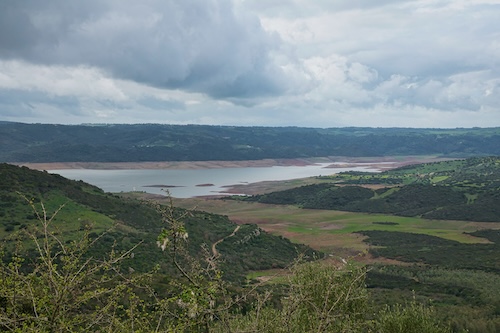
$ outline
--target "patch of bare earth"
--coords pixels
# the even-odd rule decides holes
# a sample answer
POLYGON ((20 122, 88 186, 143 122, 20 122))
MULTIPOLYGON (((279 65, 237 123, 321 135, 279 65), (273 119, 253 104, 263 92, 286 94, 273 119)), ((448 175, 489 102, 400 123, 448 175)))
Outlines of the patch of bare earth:
POLYGON ((269 159, 255 160, 233 161, 170 161, 148 162, 63 162, 41 163, 17 163, 17 165, 26 166, 33 169, 40 170, 79 169, 97 169, 104 170, 137 169, 193 169, 216 168, 255 167, 286 166, 303 166, 321 163, 332 163, 328 168, 334 169, 340 167, 352 166, 356 163, 366 163, 369 167, 383 170, 411 164, 434 162, 446 160, 451 160, 447 158, 440 158, 433 156, 375 157, 357 157, 331 156, 329 157, 295 159, 269 159), (337 164, 340 162, 344 164, 337 164))
POLYGON ((113 170, 148 169, 199 169, 222 168, 255 167, 286 166, 304 166, 314 164, 314 159, 265 159, 261 160, 227 161, 174 161, 152 162, 64 162, 42 163, 20 163, 16 164, 38 170, 82 169, 113 170))

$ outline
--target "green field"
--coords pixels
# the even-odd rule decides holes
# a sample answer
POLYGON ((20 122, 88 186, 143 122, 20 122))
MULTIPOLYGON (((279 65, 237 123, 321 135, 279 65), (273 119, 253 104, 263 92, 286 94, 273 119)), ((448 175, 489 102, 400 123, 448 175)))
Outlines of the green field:
POLYGON ((339 211, 303 209, 294 206, 270 205, 257 203, 225 200, 192 199, 175 199, 175 204, 184 208, 193 208, 219 214, 227 215, 232 220, 237 223, 255 223, 265 230, 288 237, 295 242, 304 243, 318 250, 331 251, 341 248, 345 249, 364 250, 367 246, 363 241, 363 237, 353 233, 364 230, 379 230, 417 233, 435 236, 464 243, 483 243, 488 242, 485 238, 474 237, 465 233, 488 228, 500 228, 500 225, 489 223, 462 221, 438 220, 428 220, 416 217, 404 217, 381 214, 356 213, 339 211))
MULTIPOLYGON (((233 200, 193 199, 175 199, 175 204, 186 208, 190 207, 228 216, 235 223, 256 223, 264 230, 290 238, 294 242, 306 244, 325 253, 335 265, 347 259, 367 266, 368 272, 366 282, 374 307, 397 303, 404 299, 414 298, 423 303, 432 302, 438 317, 449 322, 454 332, 498 332, 500 328, 500 298, 498 292, 500 284, 498 258, 499 249, 497 240, 500 223, 428 219, 380 214, 358 213, 332 210, 304 209, 290 205, 277 205, 233 200), (475 232, 476 237, 469 234, 475 232)), ((247 275, 248 281, 270 281, 278 284, 286 272, 266 271, 257 270, 247 275)))

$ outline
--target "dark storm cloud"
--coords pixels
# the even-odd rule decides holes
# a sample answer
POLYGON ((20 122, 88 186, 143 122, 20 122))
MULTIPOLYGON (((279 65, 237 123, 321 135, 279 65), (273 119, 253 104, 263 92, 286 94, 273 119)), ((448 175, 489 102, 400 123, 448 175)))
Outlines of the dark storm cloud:
POLYGON ((218 98, 246 98, 280 93, 285 82, 281 70, 273 63, 270 54, 279 43, 278 38, 265 32, 256 17, 235 11, 230 0, 147 0, 143 1, 115 0, 98 0, 78 1, 54 0, 44 1, 32 0, 28 1, 3 1, 0 5, 0 56, 4 59, 20 59, 38 64, 87 65, 101 68, 116 77, 135 81, 162 88, 180 89, 205 93, 218 98))

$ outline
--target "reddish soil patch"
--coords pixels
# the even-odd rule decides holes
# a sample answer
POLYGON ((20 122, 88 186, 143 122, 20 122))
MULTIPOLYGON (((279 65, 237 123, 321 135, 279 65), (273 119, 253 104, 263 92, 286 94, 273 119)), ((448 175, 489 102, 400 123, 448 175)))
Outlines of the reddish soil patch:
POLYGON ((321 230, 335 230, 342 229, 342 226, 334 224, 329 223, 327 224, 326 224, 320 227, 321 230))

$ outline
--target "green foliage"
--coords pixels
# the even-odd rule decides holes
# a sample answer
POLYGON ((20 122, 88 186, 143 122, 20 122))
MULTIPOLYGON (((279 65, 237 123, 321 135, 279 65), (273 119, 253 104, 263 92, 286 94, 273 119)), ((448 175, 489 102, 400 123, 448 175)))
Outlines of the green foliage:
MULTIPOLYGON (((298 263, 291 267, 289 276, 286 282, 287 291, 281 301, 281 306, 277 308, 270 304, 270 294, 262 294, 257 299, 252 310, 245 314, 233 318, 228 322, 229 332, 261 332, 265 333, 296 332, 389 332, 422 332, 433 333, 450 332, 446 325, 438 321, 431 307, 421 305, 415 301, 404 306, 387 307, 380 311, 376 311, 370 305, 367 291, 365 287, 365 269, 359 266, 349 265, 339 267, 323 262, 298 263)), ((224 332, 222 324, 217 331, 224 332)))
POLYGON ((487 238, 494 243, 488 244, 464 244, 431 236, 396 232, 370 231, 362 232, 370 238, 366 239, 372 246, 370 250, 371 254, 413 263, 413 266, 372 266, 368 273, 367 285, 380 303, 390 302, 391 297, 400 298, 403 291, 409 292, 414 291, 417 296, 432 299, 437 306, 437 314, 439 318, 447 318, 452 324, 455 331, 467 330, 469 332, 497 332, 500 325, 500 268, 498 260, 500 256, 499 237, 499 230, 483 230, 473 235, 487 238))
POLYGON ((169 296, 159 300, 158 305, 161 313, 169 314, 171 318, 167 320, 168 324, 165 328, 178 332, 209 332, 215 321, 222 320, 233 301, 227 294, 226 284, 222 279, 222 273, 218 267, 217 256, 204 247, 205 252, 195 257, 189 253, 187 243, 189 235, 183 222, 189 212, 178 213, 171 201, 167 205, 153 204, 154 208, 160 213, 164 228, 158 236, 157 246, 168 256, 179 275, 177 279, 171 280, 168 290, 169 296))
POLYGON ((394 306, 388 306, 379 313, 375 326, 377 332, 392 333, 442 333, 451 332, 451 329, 444 326, 436 320, 436 315, 432 308, 423 305, 414 301, 404 306, 399 304, 394 306))
POLYGON ((38 225, 30 230, 23 230, 15 235, 17 242, 16 250, 10 255, 4 256, 0 266, 0 298, 2 302, 0 313, 0 326, 2 330, 20 332, 60 332, 95 331, 101 327, 118 333, 123 330, 129 331, 140 324, 140 319, 134 317, 133 312, 141 306, 135 302, 134 287, 140 283, 144 276, 125 275, 118 264, 131 254, 134 248, 127 252, 119 253, 112 250, 106 258, 87 257, 87 253, 93 243, 85 233, 78 241, 64 242, 53 232, 52 224, 57 211, 50 217, 42 204, 42 212, 38 212, 31 201, 29 202, 37 218, 38 225), (25 237, 32 243, 28 244, 24 241, 25 237))
POLYGON ((367 312, 367 294, 364 285, 364 270, 355 266, 349 266, 339 270, 320 263, 316 262, 295 267, 292 271, 292 276, 290 280, 290 295, 284 306, 286 313, 285 318, 289 318, 294 331, 308 332, 313 331, 323 332, 338 331, 350 331, 361 330, 365 324, 364 320, 367 312))
MULTIPOLYGON (((378 311, 369 307, 363 268, 350 265, 342 269, 316 262, 293 266, 285 284, 277 286, 274 292, 254 295, 254 289, 247 291, 227 284, 223 277, 233 275, 232 280, 236 282, 245 270, 284 267, 301 253, 313 258, 318 255, 281 237, 269 235, 254 225, 244 225, 238 228, 225 217, 196 211, 181 210, 170 205, 153 207, 107 194, 82 182, 73 182, 57 176, 7 165, 0 165, 0 193, 5 210, 0 219, 15 230, 2 235, 6 245, 1 267, 0 300, 2 329, 24 331, 92 331, 100 328, 116 332, 127 331, 240 332, 254 330, 265 332, 360 331, 364 332, 377 331, 378 311), (19 195, 9 193, 10 189, 26 191, 35 210, 22 208, 19 195), (115 228, 103 234, 101 230, 115 222, 115 228), (68 212, 58 210, 62 202, 67 204, 68 212), (217 242, 218 255, 208 247, 217 242), (154 267, 155 274, 146 273, 154 267)), ((471 264, 473 258, 492 271, 497 269, 497 249, 494 244, 481 244, 477 247, 462 248, 454 242, 441 242, 434 239, 414 239, 395 233, 408 252, 397 252, 397 258, 410 261, 415 259, 439 263, 449 261, 453 265, 471 264), (450 259, 443 255, 451 250, 458 252, 450 259)), ((419 276, 425 287, 414 288, 431 294, 444 286, 465 302, 455 304, 464 311, 467 302, 479 297, 478 306, 496 304, 483 289, 459 282, 457 275, 444 277, 419 276)), ((386 315, 386 322, 422 321, 422 327, 435 321, 433 312, 391 309, 379 316, 386 315), (400 315, 391 316, 386 314, 394 311, 400 315)), ((408 272, 398 273, 378 272, 389 283, 391 278, 405 288, 415 281, 408 272)), ((479 327, 496 327, 494 311, 481 310, 481 321, 470 321, 479 327)), ((498 232, 477 232, 477 236, 497 242, 498 232)), ((332 190, 349 195, 365 192, 341 188, 332 190)), ((465 326, 453 317, 451 321, 460 329, 465 326)), ((397 245, 380 242, 390 251, 397 245)), ((485 277, 471 281, 490 281, 485 277)))
MULTIPOLYGON (((0 164, 0 203, 5 209, 0 217, 0 239, 7 239, 12 232, 24 229, 28 230, 37 223, 37 217, 21 196, 16 191, 29 197, 38 208, 42 201, 47 211, 52 212, 62 205, 66 207, 54 217, 53 224, 59 237, 65 241, 77 240, 88 227, 89 238, 94 239, 106 230, 106 235, 99 238, 89 251, 93 255, 102 257, 113 245, 117 251, 124 251, 138 243, 142 245, 134 250, 134 258, 124 260, 123 264, 139 272, 148 272, 158 264, 162 269, 174 274, 171 266, 165 263, 164 256, 157 249, 157 236, 164 226, 161 216, 155 208, 134 199, 128 199, 105 193, 100 189, 80 181, 72 181, 56 175, 7 164, 0 164)), ((252 241, 244 244, 233 243, 250 230, 255 230, 254 226, 242 226, 241 232, 219 245, 224 258, 221 269, 228 272, 223 277, 233 281, 243 281, 248 270, 258 267, 262 268, 283 267, 287 266, 301 253, 311 252, 311 248, 293 243, 278 236, 271 235, 262 230, 252 241), (267 251, 263 249, 277 249, 277 251, 267 251)), ((236 226, 228 217, 199 211, 190 211, 174 208, 175 216, 183 216, 183 226, 189 235, 188 250, 190 255, 198 256, 203 244, 211 244, 231 234, 236 226)), ((7 240, 9 250, 13 248, 13 242, 7 240)))
POLYGON ((367 294, 364 285, 364 271, 361 267, 351 266, 340 268, 322 262, 299 263, 291 267, 286 284, 287 289, 286 296, 282 299, 280 308, 273 307, 268 303, 270 294, 263 294, 257 301, 254 309, 245 315, 234 318, 230 323, 230 332, 363 332, 369 325, 367 318, 368 309, 367 294))
POLYGON ((500 157, 483 157, 463 160, 430 163, 390 170, 379 174, 354 172, 349 172, 327 177, 321 179, 330 179, 333 183, 314 184, 271 193, 244 198, 243 200, 274 204, 297 205, 304 208, 342 210, 355 212, 384 213, 406 216, 418 216, 429 219, 459 220, 496 222, 500 220, 500 157), (383 184, 389 186, 375 190, 361 186, 368 184, 383 184))
MULTIPOLYGON (((408 315, 408 311, 392 316, 390 311, 384 312, 384 321, 370 320, 364 268, 352 264, 340 268, 324 262, 311 262, 292 265, 285 285, 286 295, 277 306, 272 306, 270 291, 255 296, 255 289, 234 293, 222 279, 217 254, 206 249, 201 256, 193 257, 190 253, 188 243, 189 235, 183 222, 190 212, 175 209, 172 204, 166 205, 152 204, 159 214, 163 228, 157 239, 158 251, 164 253, 178 274, 170 277, 163 288, 157 289, 154 281, 163 274, 160 268, 148 274, 139 274, 121 264, 129 257, 133 257, 138 245, 122 253, 111 247, 106 257, 93 257, 89 251, 101 236, 91 241, 87 232, 77 241, 65 242, 54 232, 53 223, 59 210, 50 215, 41 201, 39 211, 31 200, 27 199, 40 226, 14 234, 18 245, 13 254, 4 256, 0 264, 0 328, 5 331, 20 332, 73 332, 96 331, 124 332, 247 332, 252 329, 261 332, 368 332, 377 327, 395 321, 410 321, 422 328, 435 320, 430 318, 431 312, 423 312, 420 316, 408 315)), ((427 332, 440 332, 436 323, 436 330, 427 332)), ((242 237, 249 243, 252 238, 242 237)))
MULTIPOLYGON (((370 244, 370 254, 376 258, 387 258, 414 264, 413 266, 376 266, 369 270, 367 283, 377 304, 395 304, 404 296, 414 291, 417 297, 434 300, 437 305, 436 316, 450 321, 455 332, 497 332, 500 328, 499 276, 500 272, 500 232, 494 229, 500 220, 500 157, 483 157, 426 164, 414 165, 378 173, 350 172, 323 178, 323 183, 243 199, 266 203, 296 205, 301 207, 392 214, 423 217, 429 229, 435 236, 413 233, 377 230, 358 232, 368 237, 365 241, 370 244), (491 222, 491 229, 472 232, 471 236, 486 238, 490 243, 467 244, 441 238, 439 228, 433 219, 491 222), (374 190, 360 187, 367 184, 379 184, 387 186, 374 190), (353 190, 341 192, 345 187, 353 190), (361 197, 358 193, 365 193, 366 197, 361 197)), ((378 329, 409 331, 404 325, 416 326, 416 332, 433 329, 433 320, 422 327, 413 325, 411 317, 416 319, 423 310, 411 303, 405 311, 398 306, 391 308, 391 315, 381 314, 382 318, 393 320, 392 324, 382 325, 378 329), (394 320, 393 315, 400 319, 394 320)), ((392 230, 397 229, 391 222, 371 222, 392 230)))
POLYGON ((276 236, 267 233, 256 225, 251 224, 241 225, 238 231, 234 236, 226 239, 217 246, 224 260, 220 264, 225 276, 229 280, 243 282, 242 278, 237 279, 234 272, 243 271, 251 271, 284 268, 288 267, 291 263, 290 258, 302 257, 306 260, 318 259, 324 255, 320 252, 311 250, 313 249, 301 244, 294 244, 284 237, 276 236), (245 257, 240 256, 240 253, 246 253, 245 257))
MULTIPOLYGON (((375 256, 380 256, 410 262, 419 262, 451 268, 461 268, 481 270, 500 273, 500 263, 498 259, 500 255, 500 247, 498 243, 484 244, 466 244, 429 235, 398 232, 394 232, 375 230, 370 231, 363 231, 359 233, 370 237, 365 241, 372 245, 370 252, 375 256)), ((498 234, 498 230, 485 230, 480 233, 483 235, 490 233, 494 235, 498 234)))
POLYGON ((500 128, 448 129, 361 128, 332 128, 326 129, 291 127, 251 127, 141 124, 131 125, 104 125, 100 126, 29 124, 2 122, 0 126, 0 161, 11 162, 58 162, 62 161, 77 162, 114 162, 125 161, 129 162, 154 161, 242 160, 272 158, 292 158, 338 156, 381 156, 426 155, 433 154, 457 157, 493 155, 500 155, 500 128))
POLYGON ((109 246, 107 257, 93 257, 91 249, 104 234, 93 240, 89 238, 88 231, 77 241, 67 242, 60 238, 54 230, 53 223, 59 210, 50 216, 42 202, 40 213, 31 200, 27 200, 37 218, 38 225, 13 235, 18 245, 13 253, 5 255, 0 265, 0 298, 2 305, 0 312, 0 329, 8 331, 21 332, 72 332, 95 331, 124 332, 195 332, 208 331, 213 322, 219 319, 228 308, 225 285, 213 257, 209 253, 195 258, 188 253, 186 240, 188 235, 182 221, 188 212, 179 215, 179 211, 170 206, 154 205, 165 227, 158 237, 158 245, 168 257, 177 276, 171 276, 166 288, 154 289, 152 279, 166 274, 158 268, 147 274, 139 273, 121 264, 129 258, 133 258, 140 243, 124 252, 118 252, 114 246, 109 246))

